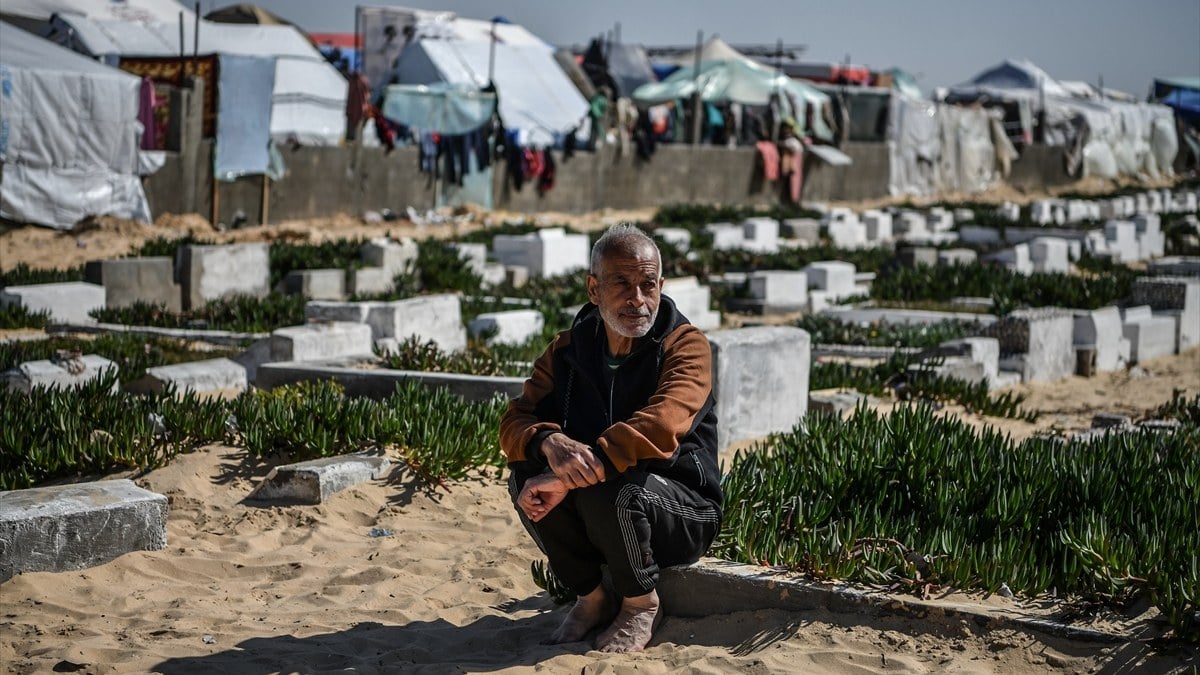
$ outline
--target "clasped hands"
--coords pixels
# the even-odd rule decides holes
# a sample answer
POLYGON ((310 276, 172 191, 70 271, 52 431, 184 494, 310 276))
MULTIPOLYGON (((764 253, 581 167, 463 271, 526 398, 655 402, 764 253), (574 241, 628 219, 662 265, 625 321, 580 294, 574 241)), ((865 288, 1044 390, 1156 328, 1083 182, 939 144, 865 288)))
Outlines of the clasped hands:
POLYGON ((517 500, 518 505, 530 520, 537 522, 559 504, 571 489, 586 487, 605 480, 605 468, 590 447, 561 433, 556 433, 544 438, 541 448, 551 471, 527 480, 517 500))

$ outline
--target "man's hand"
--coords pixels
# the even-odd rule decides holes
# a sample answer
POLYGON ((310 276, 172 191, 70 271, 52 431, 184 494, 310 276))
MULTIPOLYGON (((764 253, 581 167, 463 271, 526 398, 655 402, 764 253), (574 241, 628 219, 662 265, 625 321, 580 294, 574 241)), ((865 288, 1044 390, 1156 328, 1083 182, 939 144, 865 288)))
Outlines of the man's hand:
POLYGON ((579 442, 562 433, 555 433, 548 436, 542 441, 541 450, 554 474, 570 489, 587 487, 605 480, 605 468, 589 446, 579 442))
POLYGON ((517 500, 517 504, 531 521, 537 522, 562 502, 569 490, 567 486, 553 474, 549 473, 536 476, 527 480, 517 500))

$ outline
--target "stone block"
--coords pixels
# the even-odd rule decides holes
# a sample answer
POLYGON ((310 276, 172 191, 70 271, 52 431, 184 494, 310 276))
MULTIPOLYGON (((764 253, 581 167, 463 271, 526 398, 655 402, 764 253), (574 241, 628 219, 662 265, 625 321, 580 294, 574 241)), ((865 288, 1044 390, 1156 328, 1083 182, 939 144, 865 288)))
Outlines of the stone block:
POLYGON ((384 267, 366 267, 348 270, 346 274, 346 292, 351 296, 364 296, 385 294, 391 292, 394 287, 394 277, 384 267))
POLYGON ((73 358, 30 361, 4 372, 0 376, 7 388, 27 393, 36 387, 63 389, 81 385, 96 379, 106 370, 118 370, 117 364, 101 356, 88 354, 73 358))
POLYGON ((705 230, 713 237, 713 248, 716 250, 734 250, 743 248, 744 244, 744 231, 741 227, 728 223, 715 223, 706 225, 705 230))
POLYGON ((1139 259, 1144 260, 1163 256, 1165 251, 1165 235, 1160 231, 1151 231, 1144 233, 1139 233, 1137 236, 1139 259))
POLYGON ((1127 367, 1128 347, 1122 350, 1123 332, 1120 312, 1116 307, 1111 306, 1089 311, 1079 310, 1074 311, 1073 342, 1077 347, 1091 346, 1095 351, 1095 369, 1099 371, 1112 371, 1127 367))
POLYGON ((957 265, 971 265, 976 263, 978 255, 973 249, 965 248, 950 248, 936 251, 937 264, 950 266, 957 265))
POLYGON ((718 447, 724 448, 738 441, 765 437, 770 434, 789 430, 802 419, 807 409, 811 350, 811 341, 808 332, 792 327, 756 327, 712 332, 709 336, 713 354, 713 368, 716 393, 718 426, 718 447))
POLYGON ((177 250, 178 259, 176 267, 181 284, 182 305, 184 310, 192 310, 200 308, 210 301, 240 295, 263 297, 269 293, 269 245, 265 243, 244 243, 224 245, 186 245, 177 250))
POLYGON ((743 235, 743 247, 747 250, 763 253, 773 253, 779 250, 779 221, 772 218, 752 217, 744 220, 741 224, 743 235))
POLYGON ((401 341, 414 337, 423 342, 432 341, 443 351, 450 352, 463 351, 466 347, 466 332, 462 324, 460 297, 456 294, 439 294, 386 302, 359 302, 347 303, 325 302, 308 302, 305 307, 305 318, 332 321, 346 321, 366 324, 370 327, 373 341, 391 337, 401 341))
POLYGON ((692 236, 690 231, 684 228, 664 227, 655 229, 654 234, 658 236, 661 240, 669 244, 681 253, 687 253, 690 249, 692 236))
POLYGON ((865 236, 868 243, 881 243, 893 240, 893 221, 890 213, 874 210, 868 210, 863 213, 863 224, 865 228, 865 236))
POLYGON ((928 228, 932 233, 947 232, 954 228, 954 219, 951 213, 940 207, 934 207, 927 213, 926 220, 928 228))
POLYGON ((803 270, 807 276, 808 289, 825 290, 831 300, 854 295, 855 277, 855 266, 851 263, 840 261, 820 261, 808 264, 803 270))
POLYGON ((452 249, 456 250, 460 259, 466 262, 469 269, 471 269, 476 275, 483 276, 484 272, 484 268, 487 263, 487 249, 486 244, 480 243, 455 243, 446 244, 452 249))
POLYGON ((372 356, 372 335, 370 327, 362 323, 336 322, 311 322, 303 325, 277 329, 271 333, 271 360, 275 362, 327 360, 348 357, 368 357, 372 356))
POLYGON ((179 312, 181 308, 181 287, 175 280, 174 261, 171 256, 113 259, 89 262, 85 267, 85 281, 104 286, 106 307, 119 308, 131 306, 138 302, 165 307, 169 312, 179 312))
POLYGON ((964 208, 957 208, 952 211, 954 222, 957 224, 969 223, 975 220, 975 214, 973 210, 964 208))
POLYGON ((74 324, 93 324, 97 321, 88 314, 93 310, 106 308, 106 292, 104 286, 83 282, 63 282, 20 286, 8 286, 0 289, 0 307, 21 306, 31 312, 49 312, 51 322, 74 324))
POLYGON ((770 270, 750 273, 747 278, 750 295, 755 299, 764 302, 767 306, 799 308, 807 304, 807 275, 801 271, 770 270))
POLYGON ((1000 215, 1010 221, 1015 222, 1020 220, 1020 206, 1011 202, 1004 202, 997 209, 1000 215))
POLYGON ((915 380, 930 375, 972 383, 989 381, 983 365, 965 357, 945 357, 937 361, 912 364, 907 369, 907 375, 915 380))
POLYGON ((853 412, 860 403, 870 403, 870 397, 855 390, 823 390, 809 393, 808 409, 805 414, 828 414, 843 418, 853 412))
POLYGON ((1021 243, 1012 247, 987 256, 985 260, 993 261, 1016 273, 1027 275, 1033 273, 1033 264, 1030 253, 1029 244, 1021 243))
POLYGON ((819 243, 820 239, 820 225, 819 220, 808 218, 783 219, 781 226, 781 232, 782 236, 811 244, 819 243))
POLYGON ((694 277, 665 279, 662 293, 673 301, 680 312, 694 325, 701 330, 706 331, 718 328, 721 322, 720 313, 711 309, 711 292, 708 286, 699 284, 698 280, 694 277))
POLYGON ((1175 353, 1177 328, 1174 318, 1162 316, 1152 316, 1138 320, 1126 320, 1123 324, 1123 334, 1130 344, 1130 363, 1134 364, 1175 353))
POLYGON ((1035 272, 1052 273, 1066 273, 1070 270, 1068 241, 1055 237, 1038 237, 1029 242, 1030 258, 1035 272))
POLYGON ((907 237, 915 237, 929 234, 925 215, 917 212, 909 211, 901 211, 897 220, 893 224, 895 233, 907 237))
POLYGON ((1136 227, 1132 221, 1111 220, 1105 223, 1104 232, 1108 251, 1117 262, 1127 263, 1136 261, 1140 255, 1140 245, 1137 239, 1136 227))
POLYGON ((346 272, 341 269, 307 269, 290 271, 285 277, 282 284, 284 294, 299 294, 307 298, 317 300, 339 300, 344 299, 346 292, 345 284, 346 272))
POLYGON ((1200 277, 1181 277, 1159 276, 1157 277, 1140 277, 1135 280, 1132 298, 1134 303, 1147 305, 1156 311, 1178 313, 1178 326, 1175 352, 1182 352, 1200 344, 1200 277))
POLYGON ((855 218, 851 220, 835 220, 829 223, 827 227, 828 236, 835 247, 846 249, 858 249, 864 247, 867 242, 867 228, 855 218))
POLYGON ((419 250, 417 243, 408 237, 397 241, 386 237, 382 237, 365 242, 360 248, 359 253, 360 257, 368 266, 383 268, 387 274, 389 280, 393 280, 397 275, 413 272, 418 264, 419 250))
POLYGON ((988 382, 990 388, 998 382, 1000 349, 998 339, 990 337, 968 337, 945 342, 941 344, 942 348, 956 353, 961 357, 979 365, 982 379, 988 382))
POLYGON ((918 246, 908 246, 898 250, 896 254, 901 264, 907 267, 916 267, 922 265, 931 267, 937 264, 938 260, 938 250, 932 247, 918 246))
POLYGON ((244 390, 248 385, 248 377, 246 367, 228 358, 218 358, 147 368, 146 375, 128 386, 132 391, 161 391, 169 386, 173 386, 176 392, 182 393, 186 391, 201 393, 244 390))
POLYGON ((1166 276, 1200 277, 1200 256, 1171 256, 1152 260, 1147 263, 1148 272, 1153 275, 1166 276))
POLYGON ((963 225, 959 227, 958 233, 962 242, 972 244, 987 244, 998 243, 1002 241, 1000 230, 995 228, 978 225, 963 225))
POLYGON ((552 277, 588 269, 590 265, 590 253, 587 234, 567 234, 563 228, 548 228, 522 235, 496 235, 493 240, 493 250, 496 260, 505 265, 518 265, 526 267, 533 277, 552 277))
POLYGON ((247 497, 252 500, 307 504, 320 504, 344 489, 385 476, 391 467, 387 457, 355 453, 275 467, 247 497))
POLYGON ((0 492, 0 583, 22 572, 58 572, 82 569, 102 564, 129 552, 162 550, 166 547, 167 497, 143 489, 128 480, 120 479, 0 492))
POLYGON ((484 265, 481 275, 481 283, 484 288, 492 288, 503 284, 507 279, 507 269, 503 264, 495 262, 489 262, 484 265))
POLYGON ((1001 355, 1019 354, 1022 381, 1027 383, 1056 381, 1074 374, 1076 363, 1075 349, 1073 343, 1074 317, 1072 313, 1058 308, 1019 309, 984 328, 984 335, 998 338, 1001 355))
POLYGON ((1148 305, 1132 305, 1122 309, 1122 323, 1145 321, 1152 318, 1152 308, 1148 305))
POLYGON ((488 344, 505 344, 520 345, 533 338, 541 335, 544 325, 544 315, 540 311, 533 309, 524 309, 498 312, 482 313, 472 320, 468 327, 469 332, 474 336, 488 335, 486 340, 488 344))
POLYGON ((1156 213, 1144 213, 1134 216, 1133 221, 1137 234, 1143 234, 1153 232, 1161 232, 1161 221, 1160 216, 1156 213))
POLYGON ((505 281, 514 288, 520 288, 527 284, 529 279, 529 273, 528 268, 522 266, 508 265, 504 265, 505 275, 505 281))

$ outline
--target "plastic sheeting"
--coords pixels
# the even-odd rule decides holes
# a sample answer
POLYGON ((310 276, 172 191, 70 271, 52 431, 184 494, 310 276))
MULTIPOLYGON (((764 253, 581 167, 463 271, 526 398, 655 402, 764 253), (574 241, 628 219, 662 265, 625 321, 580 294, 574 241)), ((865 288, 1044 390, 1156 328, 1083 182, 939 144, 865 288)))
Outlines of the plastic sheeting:
POLYGON ((542 146, 554 144, 560 136, 577 127, 587 115, 588 104, 554 59, 554 49, 519 25, 464 19, 447 12, 439 13, 387 8, 360 8, 360 19, 363 24, 365 73, 373 88, 380 92, 383 84, 432 84, 442 82, 459 87, 481 89, 488 84, 490 71, 497 92, 500 114, 506 128, 517 131, 520 144, 542 146), (394 63, 385 59, 395 53, 394 63))
POLYGON ((270 58, 225 55, 220 58, 218 117, 214 162, 214 175, 221 181, 231 181, 243 175, 258 175, 266 173, 270 162, 268 147, 271 121, 271 95, 276 67, 274 59, 270 58))
POLYGON ((478 129, 490 119, 496 108, 496 97, 494 93, 456 87, 442 83, 430 85, 391 85, 387 87, 382 112, 387 118, 418 129, 452 135, 464 134, 478 129))
POLYGON ((139 146, 143 128, 138 119, 140 79, 81 56, 0 21, 0 165, 0 217, 68 230, 86 216, 109 214, 150 221, 149 206, 139 178, 139 146))
MULTIPOLYGON (((270 133, 275 140, 292 140, 311 145, 337 145, 345 133, 345 103, 348 87, 344 78, 296 28, 290 26, 216 23, 200 20, 198 53, 276 58, 270 133)), ((154 17, 141 21, 113 19, 93 12, 86 15, 61 14, 56 17, 51 38, 79 52, 104 58, 114 64, 121 57, 171 57, 181 53, 179 16, 163 22, 154 17)), ((192 55, 195 45, 195 14, 183 11, 183 53, 192 55)), ((73 0, 77 3, 102 6, 108 4, 73 0)))
POLYGON ((890 173, 889 191, 894 196, 908 195, 925 196, 940 192, 979 192, 990 188, 1001 176, 1005 160, 1011 160, 1009 144, 998 149, 993 142, 993 118, 988 111, 978 108, 964 108, 895 94, 891 97, 888 134, 890 173))
MULTIPOLYGON (((807 130, 803 128, 805 116, 791 109, 790 99, 794 99, 798 105, 802 102, 813 104, 819 111, 829 104, 829 96, 821 92, 739 55, 739 58, 700 62, 698 75, 693 67, 682 67, 662 81, 645 84, 634 91, 633 99, 641 105, 651 105, 689 98, 698 92, 701 100, 712 103, 729 102, 760 106, 769 104, 773 96, 779 96, 784 108, 784 116, 794 118, 802 132, 807 130)), ((832 141, 833 134, 819 113, 813 116, 813 134, 819 138, 832 141)))

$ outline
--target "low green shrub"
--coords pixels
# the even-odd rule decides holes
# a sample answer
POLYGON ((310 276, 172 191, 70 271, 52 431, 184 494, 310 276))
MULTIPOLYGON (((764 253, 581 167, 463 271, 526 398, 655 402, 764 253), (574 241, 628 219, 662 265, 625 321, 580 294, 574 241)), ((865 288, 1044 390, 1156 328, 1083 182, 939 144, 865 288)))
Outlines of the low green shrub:
POLYGON ((736 455, 725 479, 725 524, 713 552, 727 559, 784 567, 820 579, 844 579, 923 592, 934 586, 997 591, 1003 586, 1030 596, 1056 589, 1058 595, 1117 601, 1144 594, 1157 604, 1182 639, 1200 639, 1200 570, 1195 553, 1200 550, 1200 429, 1190 425, 1172 435, 1146 432, 1106 435, 1080 443, 1040 437, 1018 443, 992 429, 976 430, 959 420, 938 415, 929 406, 913 406, 885 416, 861 407, 849 423, 830 416, 810 416, 794 429, 736 455))
POLYGON ((884 321, 865 326, 852 322, 847 322, 828 315, 817 314, 803 316, 795 325, 809 332, 813 344, 827 344, 908 347, 934 347, 946 341, 977 334, 982 324, 970 321, 946 320, 930 324, 892 324, 884 321))
POLYGON ((14 304, 0 308, 0 329, 39 328, 44 328, 50 323, 50 313, 46 310, 31 312, 22 305, 14 304))
POLYGON ((49 359, 61 351, 100 355, 114 362, 118 368, 117 376, 120 382, 125 383, 141 377, 148 368, 185 362, 232 356, 237 350, 226 348, 199 350, 189 348, 186 341, 174 338, 146 337, 119 333, 98 335, 91 339, 68 336, 53 335, 43 340, 32 340, 0 343, 0 371, 12 368, 26 362, 49 359))
POLYGON ((24 263, 19 263, 12 269, 0 273, 0 288, 11 286, 18 286, 54 283, 84 281, 84 266, 64 269, 35 269, 24 263))
POLYGON ((149 326, 184 329, 200 329, 260 333, 269 332, 279 327, 299 325, 305 323, 304 306, 306 301, 303 296, 272 293, 262 298, 242 295, 211 301, 198 310, 178 313, 167 311, 163 306, 139 302, 129 307, 94 310, 90 315, 101 322, 125 325, 149 326))

